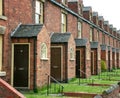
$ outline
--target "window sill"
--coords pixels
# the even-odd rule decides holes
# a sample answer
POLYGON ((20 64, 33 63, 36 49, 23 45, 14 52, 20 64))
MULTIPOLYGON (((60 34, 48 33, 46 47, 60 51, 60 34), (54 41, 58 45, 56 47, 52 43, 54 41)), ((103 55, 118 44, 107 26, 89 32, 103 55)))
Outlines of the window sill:
POLYGON ((75 59, 70 59, 70 61, 75 61, 75 59))
POLYGON ((6 72, 4 71, 0 71, 0 78, 2 76, 6 76, 6 72))
POLYGON ((41 60, 48 61, 48 58, 41 58, 41 60))
POLYGON ((0 20, 7 20, 7 17, 2 15, 0 15, 0 20))

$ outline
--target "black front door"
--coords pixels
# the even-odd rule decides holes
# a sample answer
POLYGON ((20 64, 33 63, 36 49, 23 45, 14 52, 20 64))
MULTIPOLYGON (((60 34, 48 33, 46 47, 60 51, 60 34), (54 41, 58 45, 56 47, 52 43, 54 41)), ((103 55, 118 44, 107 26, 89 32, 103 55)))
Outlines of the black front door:
POLYGON ((19 44, 15 44, 14 47, 14 71, 13 76, 14 74, 13 79, 13 83, 14 87, 28 87, 28 71, 29 67, 28 69, 29 61, 29 45, 27 44, 22 44, 24 45, 19 44))
POLYGON ((77 50, 76 53, 76 77, 79 78, 80 76, 80 50, 77 50))

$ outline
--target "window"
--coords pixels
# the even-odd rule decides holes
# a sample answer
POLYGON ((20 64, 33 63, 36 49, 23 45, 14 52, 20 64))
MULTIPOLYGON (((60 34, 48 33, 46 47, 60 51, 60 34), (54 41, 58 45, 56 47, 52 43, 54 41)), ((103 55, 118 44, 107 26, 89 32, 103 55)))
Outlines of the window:
POLYGON ((70 60, 74 60, 75 59, 74 56, 74 49, 72 48, 70 48, 70 60))
POLYGON ((41 46, 41 59, 47 59, 47 47, 45 43, 42 43, 41 46))
POLYGON ((78 38, 81 38, 82 36, 82 23, 80 22, 78 22, 78 38))
POLYGON ((0 72, 2 69, 2 36, 0 34, 0 72))
POLYGON ((36 2, 35 17, 35 23, 39 24, 39 23, 43 24, 43 2, 42 2, 38 0, 36 2))
POLYGON ((66 0, 62 0, 62 3, 65 4, 66 4, 66 0))
POLYGON ((3 13, 3 0, 0 0, 0 15, 4 14, 3 13))
POLYGON ((94 41, 93 40, 93 28, 90 28, 90 42, 94 41))
POLYGON ((62 13, 61 18, 61 31, 62 33, 66 32, 66 27, 67 29, 66 24, 66 14, 64 13, 62 13))

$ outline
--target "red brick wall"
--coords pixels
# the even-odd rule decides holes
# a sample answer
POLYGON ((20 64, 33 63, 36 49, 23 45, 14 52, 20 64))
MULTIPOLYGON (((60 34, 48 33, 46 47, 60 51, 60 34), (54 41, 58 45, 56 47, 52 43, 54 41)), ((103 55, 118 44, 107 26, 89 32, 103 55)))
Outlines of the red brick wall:
POLYGON ((68 43, 68 51, 67 49, 68 56, 67 63, 68 61, 67 65, 68 63, 67 67, 68 65, 68 79, 74 78, 75 76, 75 69, 76 65, 75 67, 76 64, 75 59, 76 53, 75 55, 76 51, 76 47, 75 42, 73 36, 71 36, 68 43), (74 59, 71 59, 70 56, 70 49, 73 48, 74 52, 74 59))
POLYGON ((51 3, 49 2, 51 1, 47 1, 45 4, 45 5, 44 9, 45 8, 44 12, 45 10, 44 15, 44 23, 47 29, 50 33, 53 32, 61 32, 61 9, 53 4, 51 3))
POLYGON ((2 24, 2 25, 7 27, 6 30, 5 34, 4 35, 3 51, 3 70, 7 72, 6 74, 7 78, 6 76, 6 82, 7 80, 10 84, 11 72, 11 44, 10 33, 16 28, 19 23, 24 23, 22 24, 29 23, 33 23, 34 21, 32 17, 33 16, 32 9, 32 1, 28 0, 24 0, 24 3, 23 1, 19 2, 15 0, 12 1, 12 2, 4 0, 4 14, 7 18, 7 20, 6 21, 0 20, 0 24, 2 24), (27 7, 26 5, 27 3, 27 7))
POLYGON ((74 16, 70 14, 67 15, 67 21, 68 19, 67 24, 67 32, 73 33, 72 34, 75 39, 76 37, 77 39, 77 34, 78 30, 77 25, 77 18, 74 16))
POLYGON ((45 27, 43 25, 43 27, 37 38, 37 61, 36 59, 37 63, 36 61, 37 69, 36 67, 37 75, 37 82, 36 82, 38 87, 42 87, 43 85, 47 84, 48 78, 48 76, 46 74, 50 75, 50 46, 51 42, 50 44, 50 38, 47 31, 45 27), (44 43, 47 45, 47 58, 49 58, 45 60, 41 59, 40 55, 41 57, 40 53, 41 55, 41 44, 44 43))
POLYGON ((0 98, 25 98, 22 94, 15 89, 7 83, 1 79, 0 80, 0 98))

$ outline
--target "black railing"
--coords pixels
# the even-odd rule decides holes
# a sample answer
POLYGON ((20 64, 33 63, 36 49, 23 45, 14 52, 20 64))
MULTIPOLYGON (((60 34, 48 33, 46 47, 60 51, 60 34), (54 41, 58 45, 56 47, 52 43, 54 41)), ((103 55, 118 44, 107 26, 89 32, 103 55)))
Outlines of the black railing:
POLYGON ((53 77, 47 74, 48 78, 47 89, 47 95, 52 94, 59 94, 63 95, 63 90, 64 88, 59 81, 58 81, 53 77), (52 84, 51 82, 52 80, 52 84))
POLYGON ((111 77, 116 77, 120 76, 119 72, 117 70, 114 70, 110 71, 106 71, 99 73, 98 78, 99 79, 111 80, 113 78, 111 77))
MULTIPOLYGON (((84 83, 89 84, 89 83, 94 84, 94 79, 89 78, 91 77, 87 78, 84 78, 84 79, 79 76, 79 85, 84 83)), ((87 76, 89 76, 89 75, 81 70, 79 70, 80 72, 87 76)))

